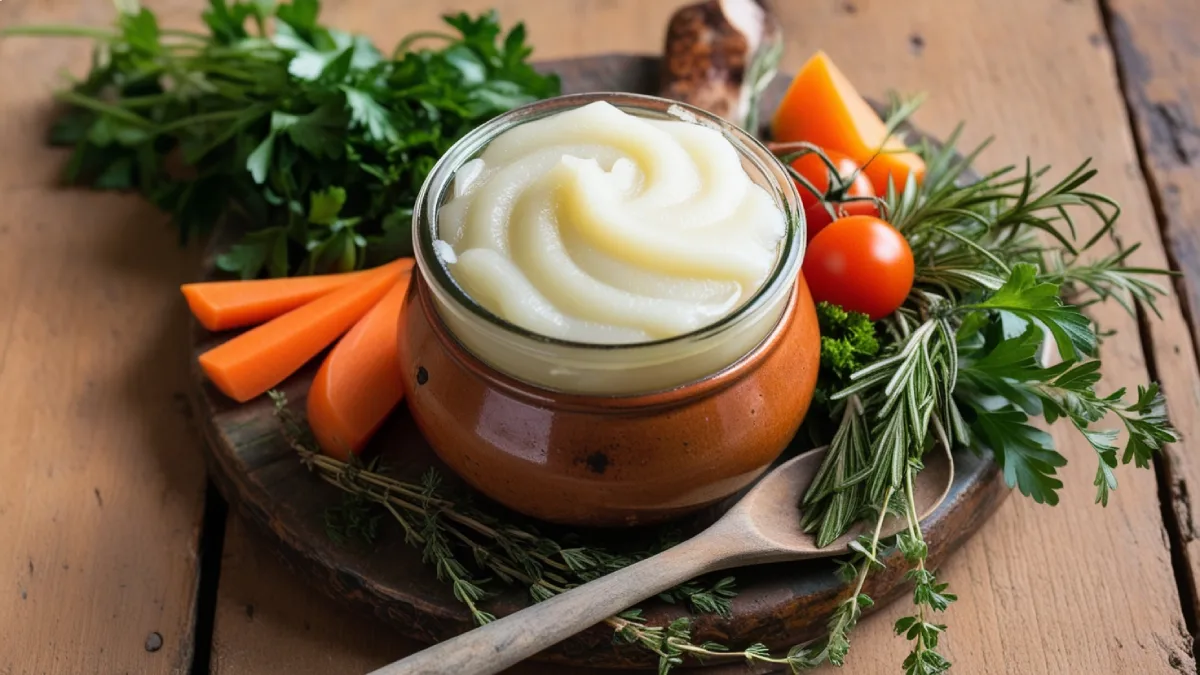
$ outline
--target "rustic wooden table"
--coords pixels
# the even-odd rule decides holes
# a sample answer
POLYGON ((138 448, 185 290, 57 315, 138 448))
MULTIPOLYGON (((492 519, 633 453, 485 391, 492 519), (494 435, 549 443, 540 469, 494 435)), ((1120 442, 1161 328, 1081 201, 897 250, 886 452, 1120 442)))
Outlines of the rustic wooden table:
MULTIPOLYGON (((185 316, 176 286, 195 273, 199 247, 181 248, 165 217, 137 198, 60 189, 55 183, 65 155, 42 145, 56 73, 86 68, 89 47, 81 43, 21 40, 0 43, 0 553, 0 673, 364 673, 414 649, 404 638, 313 593, 277 562, 206 487, 199 437, 191 422, 185 396, 185 316)), ((890 88, 931 94, 916 124, 941 136, 965 118, 967 141, 998 136, 981 169, 1034 157, 1063 169, 1090 155, 1101 172, 1097 187, 1123 204, 1122 237, 1143 242, 1136 261, 1185 271, 1158 319, 1133 320, 1114 308, 1097 309, 1096 316, 1122 334, 1104 345, 1110 388, 1158 378, 1185 440, 1156 461, 1152 471, 1126 470, 1107 510, 1092 504, 1092 451, 1068 433, 1055 433, 1071 463, 1064 471, 1068 488, 1056 509, 1014 498, 943 568, 962 599, 949 611, 946 649, 958 673, 1193 673, 1200 557, 1191 493, 1200 491, 1200 460, 1186 450, 1200 428, 1200 374, 1190 321, 1200 315, 1200 18, 1194 0, 777 0, 787 36, 786 71, 818 48, 828 51, 865 93, 878 96, 890 88)), ((496 7, 506 19, 524 18, 541 59, 608 52, 657 53, 674 0, 327 0, 327 20, 387 44, 414 29, 433 27, 444 10, 496 7)), ((113 8, 102 0, 9 0, 0 4, 0 26, 21 22, 108 22, 113 8)), ((847 673, 897 673, 904 645, 890 635, 896 606, 860 626, 847 673)), ((165 24, 197 24, 201 0, 151 1, 165 24)))

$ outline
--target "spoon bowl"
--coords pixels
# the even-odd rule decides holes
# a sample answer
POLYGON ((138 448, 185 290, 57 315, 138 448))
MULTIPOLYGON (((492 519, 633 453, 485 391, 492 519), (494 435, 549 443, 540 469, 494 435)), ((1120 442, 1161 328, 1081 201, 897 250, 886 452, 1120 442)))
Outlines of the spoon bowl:
MULTIPOLYGON (((489 675, 503 670, 662 591, 709 572, 748 565, 829 557, 847 553, 850 543, 863 532, 860 525, 825 547, 818 547, 814 535, 800 530, 801 512, 785 505, 798 505, 826 454, 822 447, 785 462, 768 473, 718 521, 704 531, 670 549, 377 670, 369 675, 432 675, 458 673, 489 675)), ((924 468, 913 481, 913 499, 917 515, 922 521, 944 501, 954 480, 953 458, 945 448, 926 455, 924 468)), ((891 536, 907 526, 904 518, 888 517, 881 526, 881 536, 891 536)))
MULTIPOLYGON (((798 512, 780 508, 780 504, 800 504, 804 493, 825 457, 826 448, 818 448, 798 456, 780 465, 766 475, 715 524, 742 532, 743 536, 752 534, 787 560, 809 559, 841 555, 849 551, 849 543, 868 530, 865 524, 859 524, 825 547, 817 547, 815 535, 800 530, 798 512)), ((924 459, 924 469, 914 478, 913 489, 918 520, 924 520, 946 500, 954 480, 954 466, 951 454, 939 444, 924 459)), ((893 516, 886 519, 881 529, 881 537, 890 537, 906 527, 907 519, 893 516)), ((757 559, 753 563, 771 562, 757 559)))

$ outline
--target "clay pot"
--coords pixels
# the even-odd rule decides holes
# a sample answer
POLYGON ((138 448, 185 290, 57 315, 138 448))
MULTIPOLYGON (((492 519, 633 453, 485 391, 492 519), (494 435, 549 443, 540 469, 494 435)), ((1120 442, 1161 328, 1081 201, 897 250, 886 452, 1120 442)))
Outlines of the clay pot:
POLYGON ((406 398, 414 420, 443 461, 477 490, 513 509, 544 520, 583 526, 637 525, 663 521, 701 508, 735 493, 760 475, 790 442, 807 409, 816 382, 819 354, 818 326, 811 297, 799 274, 806 241, 804 217, 795 185, 777 159, 753 137, 706 112, 664 99, 630 94, 600 93, 549 98, 506 113, 469 133, 438 161, 423 187, 414 211, 415 271, 398 341, 406 398), (717 322, 684 335, 637 344, 591 344, 570 342, 532 333, 489 312, 460 288, 435 250, 440 209, 452 187, 456 171, 500 134, 522 123, 602 99, 634 115, 702 124, 719 130, 738 152, 748 176, 772 196, 788 222, 775 267, 751 298, 717 322))
POLYGON ((801 277, 778 325, 756 349, 726 369, 700 381, 659 393, 638 396, 604 397, 562 394, 541 389, 507 377, 471 355, 451 336, 434 309, 426 282, 415 274, 401 331, 401 357, 406 397, 411 414, 440 458, 475 489, 512 509, 543 520, 582 526, 640 525, 664 521, 704 507, 739 491, 766 470, 792 439, 810 403, 817 376, 819 353, 818 325, 811 296, 801 277))

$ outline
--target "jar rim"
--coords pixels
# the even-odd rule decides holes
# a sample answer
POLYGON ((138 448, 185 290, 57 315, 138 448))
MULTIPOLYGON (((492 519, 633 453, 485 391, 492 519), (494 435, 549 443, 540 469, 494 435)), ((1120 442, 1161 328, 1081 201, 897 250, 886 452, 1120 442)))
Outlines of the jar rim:
POLYGON ((786 285, 794 283, 806 250, 806 223, 797 188, 784 167, 761 141, 732 123, 692 105, 655 96, 622 92, 591 92, 563 95, 533 102, 501 114, 469 132, 453 145, 434 165, 417 196, 412 223, 414 252, 419 270, 435 295, 442 294, 480 319, 516 337, 543 344, 567 348, 619 352, 701 340, 720 333, 769 302, 786 285), (476 156, 497 136, 515 126, 602 100, 630 114, 650 112, 661 118, 688 122, 716 129, 771 182, 770 191, 784 213, 786 224, 782 249, 771 272, 750 298, 718 320, 689 332, 665 338, 627 343, 599 343, 575 341, 544 335, 510 322, 485 308, 459 286, 434 248, 438 213, 459 169, 465 163, 476 156))

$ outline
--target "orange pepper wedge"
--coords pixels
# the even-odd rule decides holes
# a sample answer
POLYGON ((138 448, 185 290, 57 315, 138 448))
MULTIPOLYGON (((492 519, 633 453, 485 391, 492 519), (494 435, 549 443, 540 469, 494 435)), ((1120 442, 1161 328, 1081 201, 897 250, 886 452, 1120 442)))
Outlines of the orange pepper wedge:
POLYGON ((911 172, 918 182, 924 177, 925 163, 918 155, 907 150, 899 138, 888 135, 886 125, 824 52, 818 51, 805 63, 791 83, 771 121, 772 140, 780 142, 807 141, 823 148, 842 151, 861 166, 878 195, 886 195, 889 175, 898 190, 902 190, 911 172))

